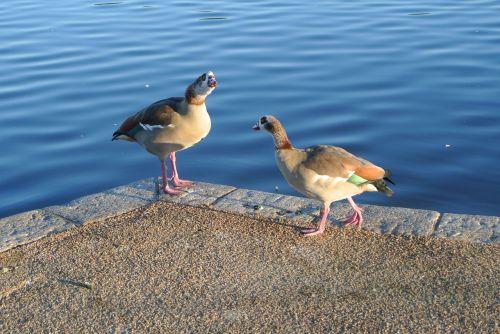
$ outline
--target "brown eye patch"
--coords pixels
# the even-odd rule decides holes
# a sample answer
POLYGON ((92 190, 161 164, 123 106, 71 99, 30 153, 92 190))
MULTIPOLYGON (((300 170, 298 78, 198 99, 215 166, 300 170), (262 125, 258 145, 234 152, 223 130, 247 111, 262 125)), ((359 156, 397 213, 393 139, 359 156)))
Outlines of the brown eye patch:
POLYGON ((262 117, 260 120, 260 123, 263 124, 267 122, 267 118, 266 117, 262 117))

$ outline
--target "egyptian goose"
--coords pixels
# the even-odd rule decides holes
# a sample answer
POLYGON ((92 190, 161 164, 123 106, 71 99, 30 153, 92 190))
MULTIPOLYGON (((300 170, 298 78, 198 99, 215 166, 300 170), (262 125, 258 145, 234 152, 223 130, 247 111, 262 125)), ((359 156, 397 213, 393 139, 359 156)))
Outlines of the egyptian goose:
POLYGON ((305 229, 301 231, 304 235, 311 236, 323 233, 327 217, 330 210, 330 204, 335 201, 347 199, 354 212, 353 216, 344 222, 347 225, 356 225, 360 226, 363 221, 361 210, 352 200, 352 196, 360 194, 366 191, 380 191, 390 197, 393 193, 385 181, 393 182, 388 178, 390 172, 367 161, 353 155, 342 148, 324 145, 312 146, 304 149, 294 148, 288 138, 285 130, 279 121, 274 116, 262 116, 252 129, 259 130, 263 128, 272 134, 275 145, 275 154, 276 162, 281 173, 292 188, 308 197, 322 201, 324 206, 321 219, 318 228, 305 229))
POLYGON ((211 127, 211 121, 205 105, 205 98, 218 86, 214 73, 209 71, 200 76, 188 86, 183 97, 173 97, 155 102, 137 113, 127 118, 114 134, 112 140, 119 139, 136 142, 152 154, 156 155, 161 163, 163 186, 163 192, 172 195, 180 195, 182 191, 169 187, 167 180, 167 173, 165 163, 166 156, 169 154, 173 172, 172 180, 174 187, 179 188, 187 187, 194 184, 190 181, 180 179, 176 167, 176 152, 191 147, 208 135, 211 127))

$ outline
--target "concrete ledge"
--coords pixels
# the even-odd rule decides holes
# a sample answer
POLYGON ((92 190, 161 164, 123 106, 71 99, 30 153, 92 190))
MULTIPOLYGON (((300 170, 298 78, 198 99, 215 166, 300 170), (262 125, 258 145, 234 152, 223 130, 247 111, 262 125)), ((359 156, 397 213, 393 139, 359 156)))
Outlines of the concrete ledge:
MULTIPOLYGON (((194 188, 190 189, 183 195, 174 197, 166 195, 159 191, 160 180, 156 178, 149 178, 103 192, 79 198, 65 205, 51 206, 43 209, 31 211, 0 219, 0 252, 41 238, 49 234, 58 233, 83 224, 116 216, 150 204, 156 201, 163 201, 194 206, 207 207, 226 212, 245 215, 261 219, 277 220, 303 227, 312 225, 320 212, 321 203, 302 197, 288 196, 245 189, 238 189, 231 186, 197 182, 194 188)), ((365 219, 362 229, 380 233, 387 233, 396 235, 429 236, 483 243, 500 243, 500 217, 451 214, 447 213, 441 214, 435 211, 367 205, 362 205, 365 219)), ((339 227, 352 213, 350 208, 346 203, 333 203, 329 218, 333 226, 339 227)))

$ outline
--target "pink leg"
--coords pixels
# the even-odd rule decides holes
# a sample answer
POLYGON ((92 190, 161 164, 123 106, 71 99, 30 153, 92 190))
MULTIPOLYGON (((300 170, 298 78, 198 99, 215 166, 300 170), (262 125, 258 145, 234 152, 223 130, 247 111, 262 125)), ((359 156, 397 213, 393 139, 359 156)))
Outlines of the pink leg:
POLYGON ((350 205, 354 211, 354 214, 347 220, 343 223, 347 226, 354 225, 361 226, 363 219, 362 212, 361 208, 357 206, 354 202, 351 197, 348 197, 348 201, 350 205))
POLYGON ((163 189, 164 193, 171 195, 179 195, 183 193, 184 192, 174 189, 170 188, 168 185, 166 174, 167 174, 166 169, 165 162, 163 161, 161 161, 162 175, 163 185, 163 189))
POLYGON ((177 172, 175 152, 171 152, 169 157, 170 157, 171 162, 173 171, 172 181, 175 187, 184 188, 184 187, 188 187, 193 185, 193 181, 181 180, 179 177, 177 172))
POLYGON ((323 212, 318 228, 310 228, 301 230, 301 233, 306 236, 311 236, 318 235, 324 232, 326 224, 327 217, 330 210, 330 203, 324 205, 323 212))

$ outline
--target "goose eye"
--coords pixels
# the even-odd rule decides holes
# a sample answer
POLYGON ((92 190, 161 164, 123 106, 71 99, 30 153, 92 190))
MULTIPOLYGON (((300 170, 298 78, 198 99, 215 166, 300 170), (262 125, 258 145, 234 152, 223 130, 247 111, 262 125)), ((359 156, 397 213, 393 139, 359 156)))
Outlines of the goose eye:
POLYGON ((262 117, 260 120, 260 123, 263 124, 267 122, 267 118, 266 117, 262 117))

